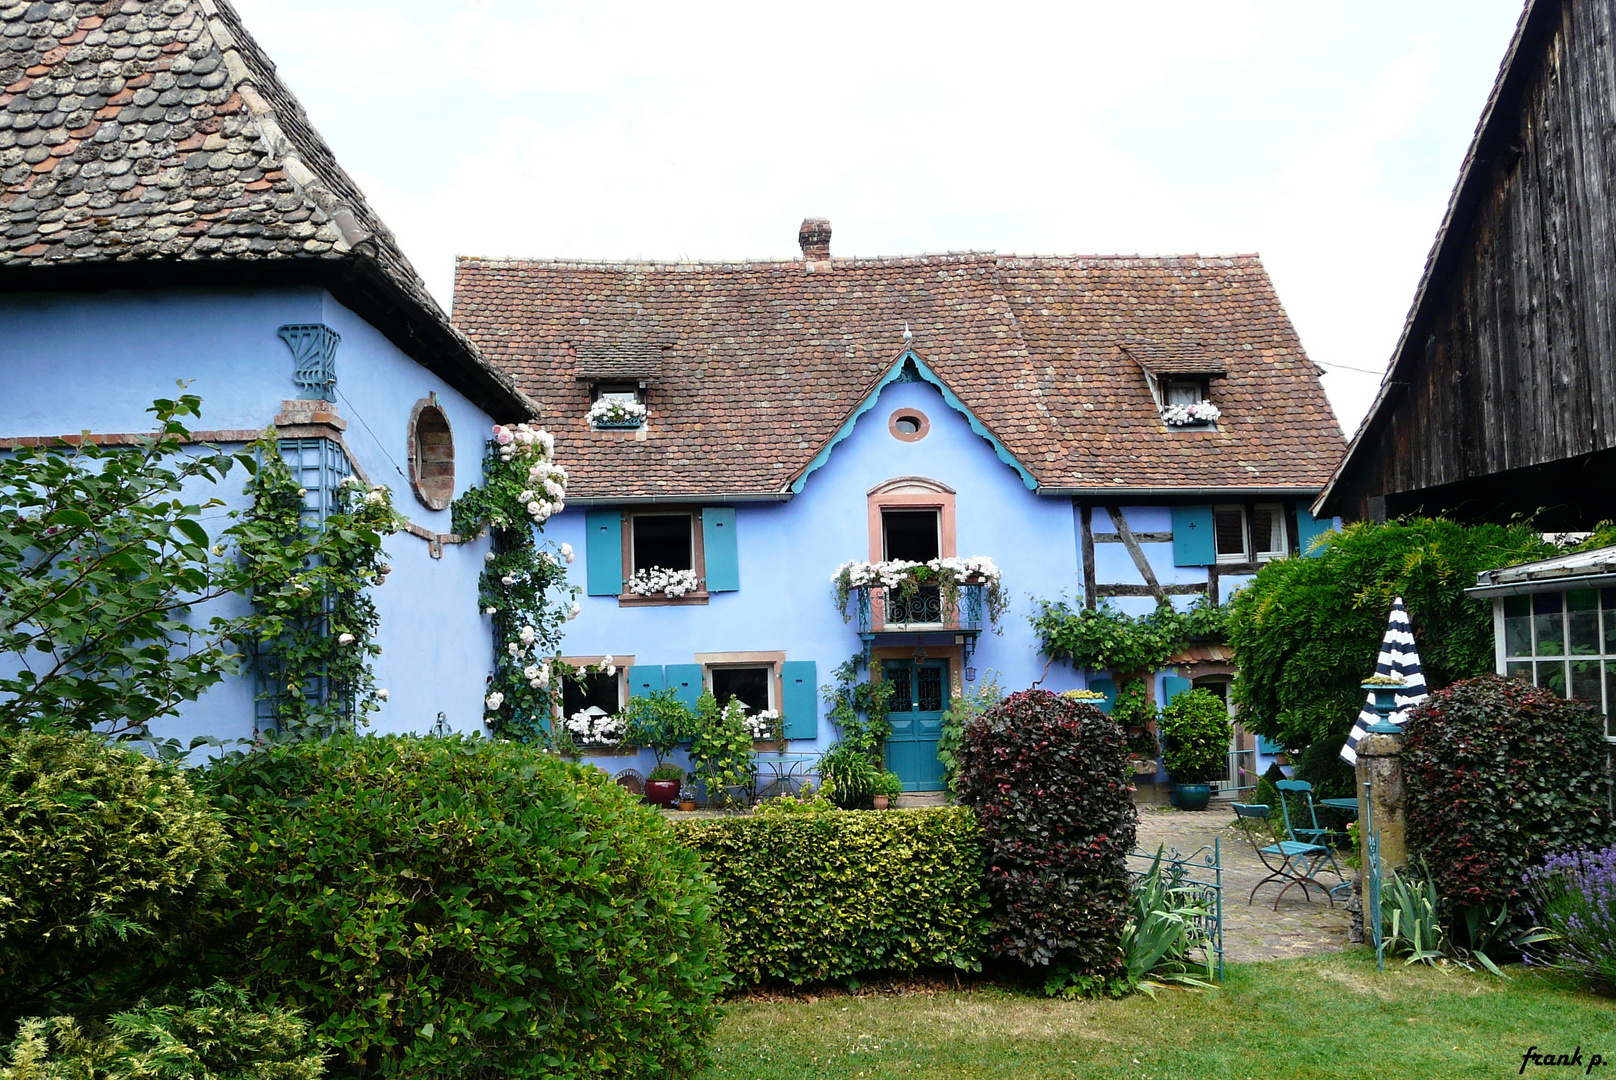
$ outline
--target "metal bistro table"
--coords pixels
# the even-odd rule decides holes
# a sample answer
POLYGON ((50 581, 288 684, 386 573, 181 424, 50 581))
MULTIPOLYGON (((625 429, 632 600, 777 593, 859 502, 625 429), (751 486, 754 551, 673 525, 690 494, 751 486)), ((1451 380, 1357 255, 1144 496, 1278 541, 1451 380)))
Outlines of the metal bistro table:
POLYGON ((776 752, 766 752, 755 755, 754 762, 760 782, 767 776, 767 782, 760 783, 755 797, 760 800, 771 794, 785 794, 792 790, 792 783, 802 781, 815 774, 811 766, 817 763, 819 755, 811 754, 776 752))
POLYGON ((1358 813, 1358 803, 1356 799, 1346 798, 1326 798, 1317 800, 1317 805, 1330 808, 1356 818, 1358 813))

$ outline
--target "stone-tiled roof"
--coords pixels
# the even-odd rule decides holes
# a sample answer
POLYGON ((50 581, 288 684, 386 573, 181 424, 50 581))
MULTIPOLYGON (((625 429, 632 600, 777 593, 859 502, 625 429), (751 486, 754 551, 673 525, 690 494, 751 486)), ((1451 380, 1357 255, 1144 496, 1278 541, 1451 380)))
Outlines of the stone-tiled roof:
POLYGON ((1221 361, 1214 359, 1196 343, 1175 347, 1165 347, 1146 342, 1134 342, 1122 346, 1123 350, 1143 368, 1154 376, 1191 375, 1226 376, 1227 372, 1221 361))
POLYGON ((688 496, 781 492, 804 469, 903 351, 905 323, 913 332, 912 347, 976 416, 1035 475, 1042 488, 1116 494, 1139 489, 1319 489, 1342 453, 1343 437, 1318 380, 1256 256, 1027 258, 969 253, 917 257, 733 263, 607 263, 462 259, 457 262, 455 316, 458 324, 536 400, 565 452, 573 498, 688 496), (584 421, 589 389, 574 377, 573 351, 622 339, 668 342, 660 376, 649 384, 649 422, 642 432, 591 431, 584 421), (1159 415, 1143 373, 1119 346, 1138 342, 1205 355, 1228 370, 1211 392, 1224 417, 1215 429, 1168 429, 1159 415))
POLYGON ((576 378, 593 381, 633 381, 653 379, 660 375, 664 345, 657 343, 626 341, 607 341, 603 342, 581 342, 576 349, 578 358, 575 368, 576 378))
POLYGON ((498 417, 524 418, 533 405, 454 328, 350 177, 345 172, 226 0, 0 0, 0 286, 14 288, 306 281, 326 285, 415 357, 498 417))

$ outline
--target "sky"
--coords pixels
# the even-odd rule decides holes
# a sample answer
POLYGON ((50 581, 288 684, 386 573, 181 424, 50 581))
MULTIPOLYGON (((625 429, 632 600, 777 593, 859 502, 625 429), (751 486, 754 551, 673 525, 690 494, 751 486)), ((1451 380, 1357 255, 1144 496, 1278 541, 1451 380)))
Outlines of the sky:
POLYGON ((963 3, 886 0, 613 2, 550 0, 233 0, 243 19, 446 309, 456 255, 587 259, 794 258, 803 217, 829 217, 837 257, 987 249, 1023 255, 1260 253, 1309 356, 1329 369, 1323 383, 1349 436, 1371 403, 1405 316, 1467 147, 1519 15, 1522 0, 1181 0, 963 3))

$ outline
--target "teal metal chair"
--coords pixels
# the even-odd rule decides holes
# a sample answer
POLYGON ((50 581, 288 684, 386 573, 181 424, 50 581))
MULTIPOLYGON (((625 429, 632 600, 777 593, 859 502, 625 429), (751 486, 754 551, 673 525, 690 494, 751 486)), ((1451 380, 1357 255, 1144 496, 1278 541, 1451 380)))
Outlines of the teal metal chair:
POLYGON ((1257 890, 1271 881, 1286 881, 1273 902, 1276 912, 1280 900, 1291 887, 1300 886, 1305 899, 1312 900, 1307 888, 1310 884, 1321 890, 1333 908, 1334 898, 1331 888, 1317 879, 1317 873, 1331 856, 1328 847, 1291 840, 1272 841, 1270 834, 1270 809, 1267 805, 1232 803, 1232 808, 1237 816, 1237 823, 1252 845, 1259 859, 1269 873, 1254 885, 1248 898, 1248 905, 1253 903, 1257 890))
MULTIPOLYGON (((1333 848, 1347 841, 1346 833, 1321 827, 1318 820, 1310 782, 1288 779, 1276 781, 1274 785, 1279 793, 1283 818, 1287 834, 1295 842, 1320 846, 1325 850, 1327 860, 1332 870, 1345 883, 1347 879, 1334 858, 1333 848), (1298 804, 1293 820, 1292 804, 1293 800, 1298 804)), ((1332 891, 1341 889, 1348 886, 1338 885, 1332 891)))

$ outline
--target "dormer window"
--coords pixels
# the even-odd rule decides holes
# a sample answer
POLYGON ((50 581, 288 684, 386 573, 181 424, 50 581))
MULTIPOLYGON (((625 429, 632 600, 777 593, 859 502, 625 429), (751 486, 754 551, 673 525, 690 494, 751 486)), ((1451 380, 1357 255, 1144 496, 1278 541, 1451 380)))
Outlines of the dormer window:
POLYGON ((1168 378, 1163 380, 1163 388, 1164 408, 1176 405, 1193 405, 1209 399, 1208 380, 1204 378, 1168 378))
POLYGON ((1208 426, 1220 418, 1222 412, 1209 401, 1209 380, 1204 377, 1175 377, 1163 379, 1161 383, 1162 397, 1161 415, 1165 423, 1170 427, 1208 426))
POLYGON ((594 385, 592 404, 585 418, 595 429, 624 429, 639 428, 644 422, 648 411, 644 402, 642 384, 634 383, 601 382, 594 385))
POLYGON ((1217 422, 1222 411, 1210 401, 1211 380, 1227 377, 1224 363, 1211 357, 1196 343, 1161 344, 1145 342, 1137 342, 1122 346, 1122 351, 1139 365, 1163 421, 1170 428, 1205 427, 1217 422))

